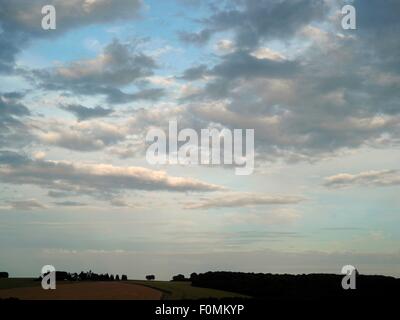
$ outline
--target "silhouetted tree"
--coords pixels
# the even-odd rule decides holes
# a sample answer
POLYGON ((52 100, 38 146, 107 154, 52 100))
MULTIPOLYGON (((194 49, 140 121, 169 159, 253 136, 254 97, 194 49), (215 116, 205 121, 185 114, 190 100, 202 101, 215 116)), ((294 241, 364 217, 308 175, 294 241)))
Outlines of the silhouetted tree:
POLYGON ((172 281, 183 281, 187 280, 183 274, 180 274, 173 276, 172 281))
POLYGON ((119 275, 116 275, 115 280, 117 281, 121 280, 120 279, 119 275))
POLYGON ((197 280, 196 279, 198 276, 198 274, 194 272, 195 273, 191 273, 190 278, 191 281, 197 280))
POLYGON ((148 281, 155 280, 155 276, 153 275, 147 275, 146 278, 148 281))
POLYGON ((6 272, 0 272, 0 278, 8 278, 9 276, 10 275, 6 272))
POLYGON ((127 275, 122 275, 121 280, 123 281, 127 281, 128 280, 127 275))
POLYGON ((59 281, 69 280, 70 279, 70 275, 67 272, 63 271, 56 271, 56 280, 59 281))

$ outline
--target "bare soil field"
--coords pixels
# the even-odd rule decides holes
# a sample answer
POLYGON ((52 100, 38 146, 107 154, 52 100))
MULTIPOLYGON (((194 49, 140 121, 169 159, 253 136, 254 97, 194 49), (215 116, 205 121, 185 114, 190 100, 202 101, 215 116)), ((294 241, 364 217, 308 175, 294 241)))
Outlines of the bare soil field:
POLYGON ((0 298, 15 298, 23 300, 160 300, 163 294, 161 291, 140 285, 135 285, 121 282, 117 283, 105 282, 84 282, 80 283, 75 283, 58 285, 56 290, 44 290, 40 287, 30 287, 6 289, 0 290, 0 298))

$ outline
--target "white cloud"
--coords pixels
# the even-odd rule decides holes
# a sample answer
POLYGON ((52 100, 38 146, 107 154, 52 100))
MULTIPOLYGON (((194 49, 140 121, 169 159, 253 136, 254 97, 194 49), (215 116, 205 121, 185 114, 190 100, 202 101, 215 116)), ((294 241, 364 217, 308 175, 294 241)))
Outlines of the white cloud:
POLYGON ((400 185, 400 174, 398 170, 383 170, 379 171, 367 171, 356 174, 342 173, 325 178, 324 185, 328 187, 333 187, 335 188, 353 186, 387 186, 400 185))
POLYGON ((76 193, 99 194, 104 193, 109 194, 118 193, 125 190, 157 190, 187 192, 188 191, 214 191, 224 189, 220 186, 211 184, 190 178, 177 177, 168 175, 166 172, 153 170, 142 167, 135 167, 131 166, 123 167, 116 166, 109 164, 92 164, 63 161, 55 161, 31 160, 17 155, 7 157, 7 162, 0 165, 0 176, 3 183, 40 185, 45 188, 67 191, 71 191, 76 193))
POLYGON ((232 53, 236 50, 234 42, 228 39, 221 39, 216 43, 215 48, 216 51, 221 54, 227 54, 232 53))
POLYGON ((99 120, 95 120, 78 122, 72 122, 53 120, 35 122, 35 133, 41 142, 47 144, 61 147, 73 150, 84 151, 90 151, 99 150, 109 145, 117 143, 119 141, 124 140, 128 132, 126 127, 116 124, 99 120))
POLYGON ((286 57, 282 54, 269 48, 265 47, 261 47, 252 52, 251 55, 257 58, 258 59, 266 59, 278 61, 281 61, 286 59, 286 57))

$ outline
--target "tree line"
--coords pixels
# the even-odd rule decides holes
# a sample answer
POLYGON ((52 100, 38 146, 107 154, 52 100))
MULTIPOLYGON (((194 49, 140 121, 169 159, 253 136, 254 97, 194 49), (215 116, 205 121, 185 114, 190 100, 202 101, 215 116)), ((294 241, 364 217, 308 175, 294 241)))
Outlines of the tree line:
POLYGON ((356 280, 356 290, 344 290, 341 284, 344 275, 328 274, 302 274, 298 275, 286 274, 274 274, 231 272, 209 272, 201 274, 195 274, 189 278, 193 285, 191 286, 217 289, 239 293, 257 298, 277 300, 290 298, 297 299, 347 298, 350 297, 363 298, 380 297, 383 295, 387 297, 392 297, 397 296, 400 291, 400 279, 385 276, 373 275, 357 275, 356 280))
MULTIPOLYGON (((86 272, 82 271, 79 274, 75 272, 76 273, 71 273, 63 271, 56 271, 56 280, 59 281, 121 281, 127 281, 128 279, 127 275, 121 275, 121 278, 118 274, 116 275, 106 273, 104 274, 99 274, 95 273, 90 270, 90 271, 86 272)), ((39 279, 40 280, 44 277, 40 276, 39 279)), ((46 275, 49 273, 45 274, 46 275)))

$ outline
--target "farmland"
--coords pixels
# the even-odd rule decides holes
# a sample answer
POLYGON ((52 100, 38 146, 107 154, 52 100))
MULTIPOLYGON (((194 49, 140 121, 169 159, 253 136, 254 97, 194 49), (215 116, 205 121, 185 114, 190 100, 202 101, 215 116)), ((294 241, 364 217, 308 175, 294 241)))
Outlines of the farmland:
POLYGON ((215 298, 213 299, 230 298, 241 298, 246 297, 242 295, 224 291, 204 288, 192 287, 189 282, 149 281, 142 281, 136 280, 113 282, 80 282, 58 281, 56 290, 42 290, 40 282, 30 278, 12 278, 10 279, 0 279, 0 298, 13 298, 33 300, 161 300, 180 300, 184 299, 191 300, 215 298))
POLYGON ((132 280, 131 283, 138 284, 146 286, 160 290, 164 293, 163 299, 168 300, 180 300, 185 299, 189 300, 204 299, 214 298, 212 299, 231 298, 246 298, 246 296, 239 294, 220 290, 205 288, 196 287, 192 287, 190 282, 184 281, 185 282, 173 281, 140 281, 132 280))

